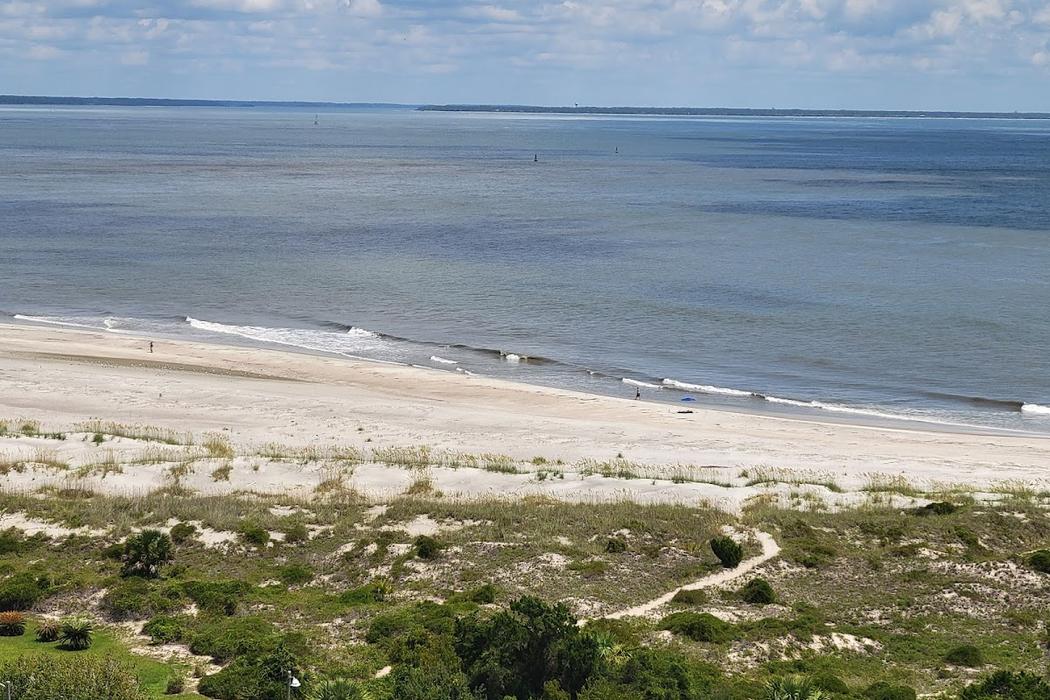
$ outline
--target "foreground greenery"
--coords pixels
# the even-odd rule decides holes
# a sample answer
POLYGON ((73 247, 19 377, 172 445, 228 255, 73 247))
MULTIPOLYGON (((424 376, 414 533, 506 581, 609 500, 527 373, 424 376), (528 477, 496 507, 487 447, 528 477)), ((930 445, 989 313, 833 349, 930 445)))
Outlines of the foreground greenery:
POLYGON ((139 498, 112 498, 79 491, 0 496, 0 510, 80 531, 51 538, 10 529, 0 533, 0 609, 27 613, 24 631, 0 637, 0 681, 13 680, 26 698, 212 697, 227 700, 285 698, 288 671, 304 682, 298 697, 399 699, 718 698, 913 698, 919 693, 966 700, 1050 698, 1046 683, 1050 580, 1042 551, 1050 547, 1050 523, 1043 503, 1019 494, 990 506, 961 495, 926 507, 892 508, 875 501, 847 512, 787 510, 757 499, 740 519, 711 509, 625 503, 573 505, 547 500, 452 502, 423 490, 378 507, 350 492, 335 489, 309 504, 258 496, 200 497, 174 490, 139 498), (741 533, 767 531, 784 547, 780 558, 724 587, 684 592, 655 619, 602 620, 604 614, 639 603, 757 554, 757 545, 741 533), (35 639, 45 617, 91 619, 88 645, 58 636, 48 643, 35 639), (25 680, 45 676, 87 694, 48 695, 25 680), (146 657, 151 648, 181 648, 182 658, 168 663, 146 657), (732 541, 723 540, 726 525, 737 529, 732 541))

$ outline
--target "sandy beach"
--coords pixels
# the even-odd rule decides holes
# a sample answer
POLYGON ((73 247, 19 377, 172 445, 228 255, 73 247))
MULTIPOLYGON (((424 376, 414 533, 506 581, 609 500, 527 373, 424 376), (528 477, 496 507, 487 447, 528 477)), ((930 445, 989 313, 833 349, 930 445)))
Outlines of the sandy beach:
MULTIPOLYGON (((90 418, 198 433, 221 432, 237 445, 350 445, 360 449, 426 446, 436 452, 506 455, 522 464, 540 458, 551 464, 622 458, 634 464, 671 468, 679 464, 723 470, 731 478, 747 468, 782 469, 827 474, 848 489, 858 489, 872 473, 899 475, 925 485, 963 484, 981 488, 1005 481, 1043 482, 1050 464, 1050 439, 1034 436, 887 428, 745 414, 694 407, 684 415, 680 406, 605 397, 425 369, 265 349, 158 340, 151 355, 147 339, 122 334, 5 324, 0 326, 0 418, 39 420, 44 429, 63 429, 90 418)), ((506 475, 482 474, 450 470, 440 486, 461 493, 515 488, 506 475)), ((358 477, 368 489, 404 488, 410 477, 380 468, 359 470, 358 477)), ((544 486, 571 495, 620 489, 625 480, 598 480, 544 486)), ((285 473, 274 488, 294 488, 298 476, 285 473)), ((713 487, 706 484, 675 484, 694 488, 701 497, 713 487)), ((302 473, 302 486, 315 487, 319 477, 302 473)), ((126 486, 134 486, 135 475, 123 475, 126 486)))

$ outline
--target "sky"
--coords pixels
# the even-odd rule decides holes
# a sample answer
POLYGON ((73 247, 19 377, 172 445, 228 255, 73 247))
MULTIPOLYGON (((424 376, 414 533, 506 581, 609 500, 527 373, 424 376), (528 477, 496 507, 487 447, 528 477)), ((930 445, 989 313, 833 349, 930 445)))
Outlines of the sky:
POLYGON ((0 0, 0 94, 425 103, 482 103, 820 108, 1050 111, 1050 0, 0 0))

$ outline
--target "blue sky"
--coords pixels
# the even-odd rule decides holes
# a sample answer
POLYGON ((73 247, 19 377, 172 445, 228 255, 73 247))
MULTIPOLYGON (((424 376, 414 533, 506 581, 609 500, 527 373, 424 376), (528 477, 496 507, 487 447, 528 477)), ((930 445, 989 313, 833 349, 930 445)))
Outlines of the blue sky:
POLYGON ((1050 110, 1050 0, 95 0, 0 0, 0 93, 252 99, 425 102, 487 102, 549 104, 1025 110, 1050 110))

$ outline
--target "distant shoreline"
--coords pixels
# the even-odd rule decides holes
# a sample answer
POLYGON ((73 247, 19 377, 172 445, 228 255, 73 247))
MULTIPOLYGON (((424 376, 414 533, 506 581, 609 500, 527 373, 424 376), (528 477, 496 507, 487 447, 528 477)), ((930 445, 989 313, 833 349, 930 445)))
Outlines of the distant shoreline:
POLYGON ((1050 113, 1022 112, 975 112, 953 111, 883 110, 867 110, 767 109, 712 107, 697 108, 691 107, 554 107, 519 105, 424 105, 416 108, 421 111, 496 113, 591 115, 696 116, 785 117, 892 118, 945 118, 968 119, 1050 119, 1050 113))
POLYGON ((266 107, 333 109, 408 109, 427 112, 453 112, 617 116, 702 116, 779 117, 894 118, 994 119, 1050 120, 1050 113, 1034 112, 1003 112, 908 110, 800 109, 708 107, 649 107, 627 106, 609 107, 587 106, 550 106, 483 104, 419 104, 369 102, 180 99, 174 98, 90 97, 16 95, 0 95, 0 106, 91 106, 247 108, 266 107))

